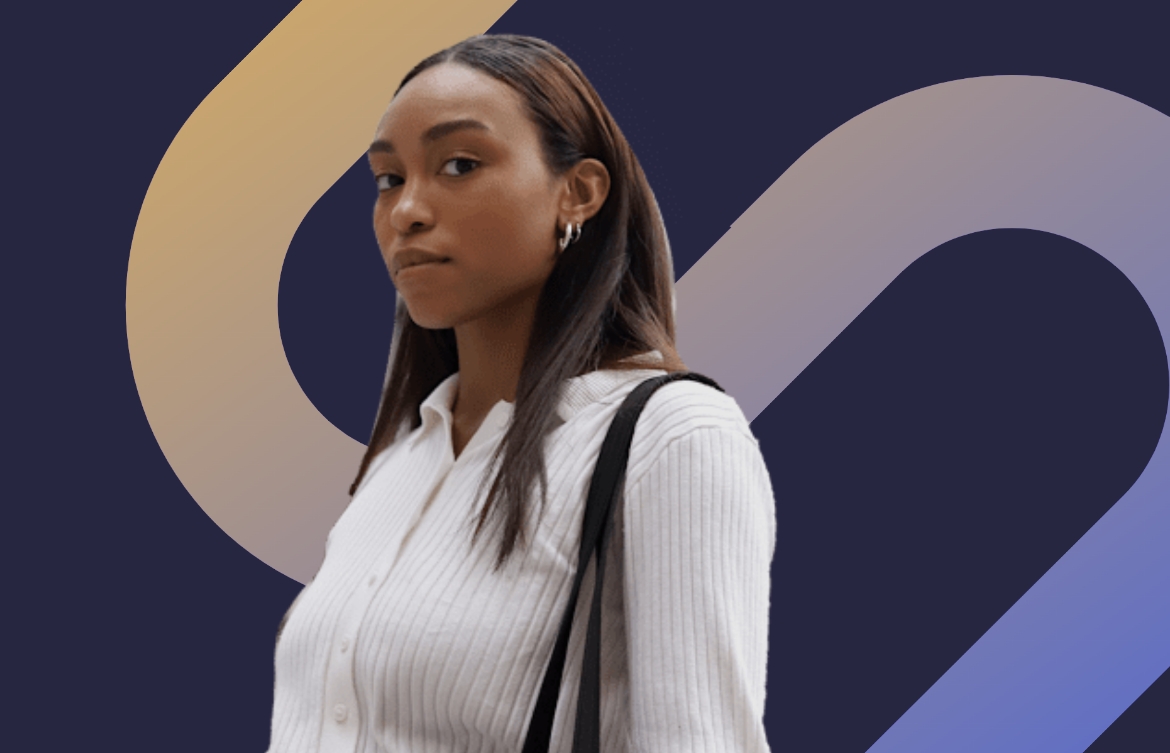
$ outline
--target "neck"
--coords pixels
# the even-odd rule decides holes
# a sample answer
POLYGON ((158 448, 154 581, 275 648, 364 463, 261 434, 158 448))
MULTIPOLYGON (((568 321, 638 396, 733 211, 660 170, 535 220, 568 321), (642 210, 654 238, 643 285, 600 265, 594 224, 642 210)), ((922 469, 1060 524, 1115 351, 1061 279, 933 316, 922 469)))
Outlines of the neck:
POLYGON ((536 300, 534 297, 522 300, 512 307, 499 307, 486 316, 454 326, 459 362, 459 379, 453 414, 461 421, 476 423, 501 399, 514 403, 519 378, 531 331, 536 300))

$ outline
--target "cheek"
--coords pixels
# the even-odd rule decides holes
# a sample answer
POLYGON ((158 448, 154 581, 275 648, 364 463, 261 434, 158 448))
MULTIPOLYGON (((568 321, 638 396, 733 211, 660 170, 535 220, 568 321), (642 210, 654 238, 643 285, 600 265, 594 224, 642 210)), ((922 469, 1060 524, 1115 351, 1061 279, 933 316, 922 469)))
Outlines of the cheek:
POLYGON ((392 229, 390 225, 390 204, 380 199, 375 203, 372 215, 372 223, 376 241, 384 256, 385 250, 388 246, 392 237, 392 229))
POLYGON ((460 234, 478 256, 482 253, 485 261, 490 257, 493 263, 509 267, 514 265, 528 266, 551 254, 554 249, 556 207, 547 195, 536 191, 525 192, 512 189, 493 191, 482 199, 468 205, 468 210, 463 215, 460 234))

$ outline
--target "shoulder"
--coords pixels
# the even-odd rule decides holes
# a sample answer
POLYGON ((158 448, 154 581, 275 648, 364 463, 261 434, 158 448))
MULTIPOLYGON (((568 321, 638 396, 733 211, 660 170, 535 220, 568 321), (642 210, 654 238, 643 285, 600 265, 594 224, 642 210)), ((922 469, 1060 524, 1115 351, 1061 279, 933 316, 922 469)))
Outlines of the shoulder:
POLYGON ((677 450, 687 444, 687 455, 702 464, 724 463, 734 457, 754 459, 760 452, 758 443, 740 406, 732 396, 700 382, 681 379, 661 386, 650 396, 638 419, 632 441, 627 476, 627 480, 634 480, 673 447, 677 450))
POLYGON ((680 379, 661 386, 650 396, 638 420, 637 433, 656 442, 666 443, 703 428, 714 429, 741 434, 754 441, 750 426, 738 403, 732 396, 713 387, 693 380, 680 379))

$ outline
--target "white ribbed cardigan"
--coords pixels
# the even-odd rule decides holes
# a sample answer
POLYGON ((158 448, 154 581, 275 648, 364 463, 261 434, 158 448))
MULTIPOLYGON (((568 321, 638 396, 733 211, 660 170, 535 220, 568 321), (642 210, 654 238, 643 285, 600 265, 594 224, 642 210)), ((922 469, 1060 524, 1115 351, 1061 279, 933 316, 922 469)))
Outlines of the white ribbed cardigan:
MULTIPOLYGON (((531 515, 529 547, 520 547, 500 572, 492 572, 498 529, 486 529, 473 549, 470 544, 471 523, 483 500, 472 502, 477 483, 511 416, 512 403, 498 401, 457 459, 452 455, 451 410, 459 373, 444 380, 421 405, 421 427, 400 437, 374 460, 363 484, 328 536, 323 566, 295 601, 277 644, 270 753, 519 753, 572 585, 587 489, 602 440, 622 399, 642 380, 665 372, 648 370, 598 371, 568 380, 557 412, 561 422, 547 441, 548 507, 539 521, 531 515)), ((637 421, 625 481, 624 500, 614 513, 602 607, 601 740, 605 752, 768 752, 763 724, 772 556, 776 531, 773 490, 757 441, 735 399, 705 385, 685 380, 667 384, 653 394, 637 421)), ((590 563, 576 610, 550 750, 569 753, 594 568, 590 563)))

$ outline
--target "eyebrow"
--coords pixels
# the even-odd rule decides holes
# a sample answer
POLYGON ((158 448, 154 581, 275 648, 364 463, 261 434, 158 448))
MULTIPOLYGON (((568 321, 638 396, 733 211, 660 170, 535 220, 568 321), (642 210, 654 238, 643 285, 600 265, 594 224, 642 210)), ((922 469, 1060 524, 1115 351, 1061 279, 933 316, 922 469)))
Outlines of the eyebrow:
MULTIPOLYGON (((487 131, 492 130, 485 124, 475 119, 458 119, 439 123, 429 128, 423 135, 424 144, 436 141, 455 132, 468 129, 487 131)), ((382 153, 391 154, 396 150, 389 141, 379 139, 374 141, 368 149, 368 153, 382 153)))

